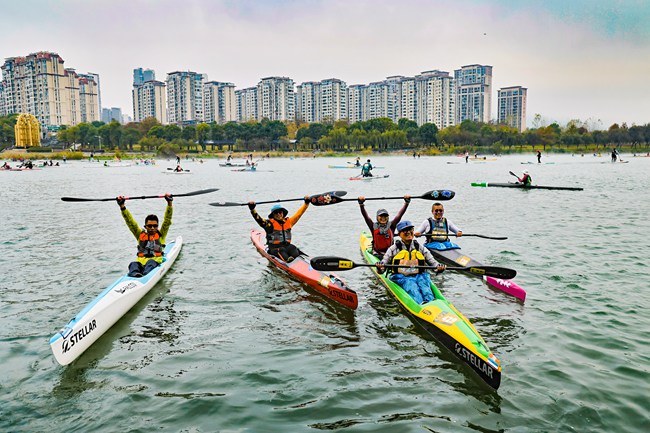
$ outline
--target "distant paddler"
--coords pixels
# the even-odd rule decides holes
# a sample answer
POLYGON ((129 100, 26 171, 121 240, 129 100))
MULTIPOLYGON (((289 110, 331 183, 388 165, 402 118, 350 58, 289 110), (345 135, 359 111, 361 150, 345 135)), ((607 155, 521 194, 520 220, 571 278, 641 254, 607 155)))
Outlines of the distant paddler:
POLYGON ((366 163, 362 166, 361 172, 361 176, 364 177, 372 177, 371 171, 373 168, 373 167, 369 158, 366 163))
POLYGON ((145 219, 145 227, 141 228, 128 210, 125 205, 126 198, 123 196, 118 196, 116 200, 121 210, 121 213, 128 227, 138 242, 137 249, 137 259, 129 264, 129 271, 128 276, 139 278, 147 274, 160 265, 163 261, 163 254, 165 247, 165 240, 172 222, 173 209, 172 204, 173 198, 171 194, 166 194, 163 196, 167 203, 164 218, 162 225, 159 230, 159 220, 156 214, 149 214, 145 219))

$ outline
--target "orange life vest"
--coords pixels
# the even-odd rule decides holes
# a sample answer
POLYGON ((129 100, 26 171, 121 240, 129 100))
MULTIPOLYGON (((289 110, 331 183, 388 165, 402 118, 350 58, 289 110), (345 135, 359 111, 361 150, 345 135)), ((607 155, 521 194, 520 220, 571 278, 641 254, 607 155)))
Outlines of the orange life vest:
POLYGON ((276 219, 272 218, 268 220, 272 223, 273 230, 271 233, 267 233, 267 245, 277 245, 290 244, 292 236, 291 233, 292 224, 290 220, 285 220, 284 223, 279 223, 276 219))
POLYGON ((161 241, 160 233, 156 232, 156 233, 152 235, 148 235, 147 231, 142 231, 139 238, 137 257, 159 257, 163 256, 164 246, 161 241))

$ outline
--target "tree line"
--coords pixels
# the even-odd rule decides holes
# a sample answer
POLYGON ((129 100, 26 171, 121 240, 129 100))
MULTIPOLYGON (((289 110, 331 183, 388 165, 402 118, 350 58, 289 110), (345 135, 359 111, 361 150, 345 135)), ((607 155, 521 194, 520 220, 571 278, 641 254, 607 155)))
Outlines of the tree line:
MULTIPOLYGON (((123 125, 115 121, 108 123, 99 122, 83 123, 70 127, 62 126, 49 143, 68 148, 73 147, 85 150, 112 150, 156 152, 172 154, 181 151, 276 151, 359 151, 366 150, 381 151, 432 148, 442 151, 457 151, 463 149, 481 149, 485 152, 498 153, 514 151, 526 148, 549 150, 557 147, 581 149, 590 146, 602 148, 628 146, 632 149, 648 148, 650 144, 650 124, 629 127, 625 124, 613 124, 606 130, 589 130, 584 122, 574 120, 562 128, 556 123, 529 129, 522 133, 510 126, 466 120, 457 125, 438 130, 435 124, 429 123, 419 126, 413 121, 401 119, 396 123, 386 117, 351 123, 340 121, 315 123, 285 122, 264 120, 240 123, 230 122, 222 125, 214 123, 181 126, 161 124, 152 117, 138 123, 133 122, 123 125)), ((0 117, 0 146, 7 147, 15 143, 14 130, 17 114, 0 117)))

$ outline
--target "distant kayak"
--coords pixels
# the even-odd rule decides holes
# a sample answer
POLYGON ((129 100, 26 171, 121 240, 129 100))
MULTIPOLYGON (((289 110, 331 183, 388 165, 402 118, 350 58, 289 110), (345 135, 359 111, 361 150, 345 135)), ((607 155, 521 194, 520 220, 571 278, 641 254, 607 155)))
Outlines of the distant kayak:
POLYGON ((522 184, 516 183, 503 183, 473 182, 470 186, 479 187, 501 187, 505 188, 526 189, 526 190, 531 189, 561 190, 581 191, 584 189, 580 187, 568 187, 552 186, 532 185, 526 186, 522 184))
POLYGON ((245 167, 248 166, 244 163, 219 163, 219 166, 222 167, 245 167))
POLYGON ((351 177, 350 176, 349 180, 362 180, 366 181, 387 178, 389 177, 389 175, 377 176, 372 176, 364 177, 360 175, 359 176, 351 177))
MULTIPOLYGON (((361 166, 348 165, 344 166, 332 165, 328 165, 328 168, 333 169, 361 169, 361 166)), ((386 167, 380 166, 373 166, 373 169, 383 169, 386 167)))
POLYGON ((520 164, 541 164, 539 165, 544 164, 555 164, 555 162, 550 162, 538 163, 530 161, 526 162, 520 162, 520 164))
POLYGON ((469 160, 472 161, 495 161, 498 159, 496 158, 478 157, 470 157, 469 160))

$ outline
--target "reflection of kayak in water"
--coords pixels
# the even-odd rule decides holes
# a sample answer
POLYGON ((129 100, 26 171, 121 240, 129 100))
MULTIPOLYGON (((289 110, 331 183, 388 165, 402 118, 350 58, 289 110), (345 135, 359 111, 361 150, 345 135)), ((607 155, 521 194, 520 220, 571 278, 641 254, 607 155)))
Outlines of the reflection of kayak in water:
POLYGON ((373 180, 387 178, 390 176, 388 175, 376 176, 372 176, 364 177, 360 175, 359 176, 351 177, 350 176, 349 180, 373 180))
POLYGON ((622 161, 624 160, 616 160, 618 161, 614 161, 608 162, 610 161, 601 162, 601 164, 605 164, 622 163, 629 163, 629 161, 628 160, 622 161))
POLYGON ((549 165, 550 164, 555 164, 555 162, 550 162, 538 163, 529 161, 527 162, 520 162, 520 164, 538 164, 540 165, 545 164, 549 165))

